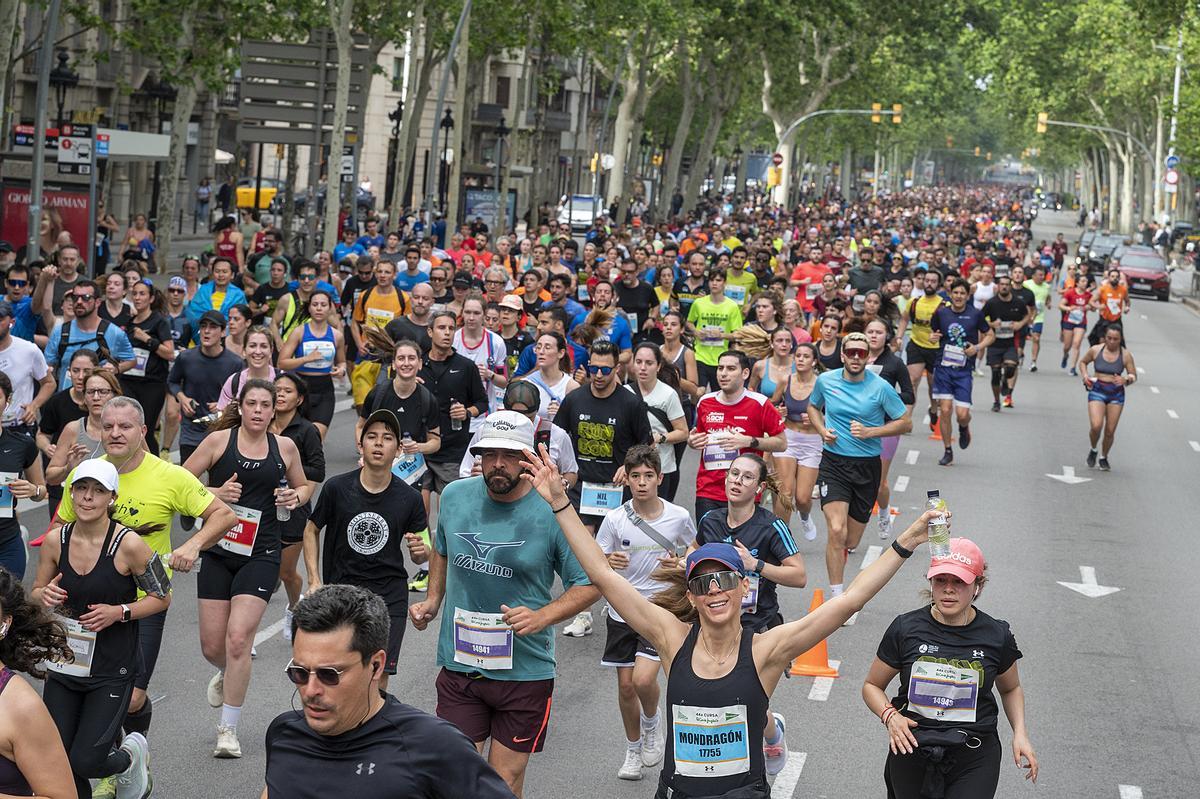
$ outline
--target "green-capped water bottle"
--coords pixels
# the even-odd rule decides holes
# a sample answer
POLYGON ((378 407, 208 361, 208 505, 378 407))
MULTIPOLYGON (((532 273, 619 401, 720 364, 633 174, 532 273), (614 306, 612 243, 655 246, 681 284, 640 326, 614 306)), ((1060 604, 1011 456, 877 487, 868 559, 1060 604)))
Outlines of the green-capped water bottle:
POLYGON ((927 509, 941 511, 929 524, 929 542, 931 558, 938 558, 950 556, 950 537, 948 523, 945 515, 946 503, 940 496, 939 490, 928 490, 927 495, 927 509))

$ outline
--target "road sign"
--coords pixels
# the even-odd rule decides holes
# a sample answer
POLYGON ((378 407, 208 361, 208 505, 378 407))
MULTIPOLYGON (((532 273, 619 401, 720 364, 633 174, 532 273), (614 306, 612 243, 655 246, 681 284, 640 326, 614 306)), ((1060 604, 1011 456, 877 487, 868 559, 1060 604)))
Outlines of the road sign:
POLYGON ((1166 184, 1171 185, 1177 184, 1179 180, 1179 174, 1177 170, 1173 169, 1168 169, 1165 174, 1164 177, 1166 184))
POLYGON ((341 183, 352 183, 355 171, 355 157, 353 145, 343 145, 340 169, 341 183))
POLYGON ((1178 184, 1166 183, 1164 187, 1165 192, 1172 195, 1176 193, 1178 189, 1178 184))
POLYGON ((777 152, 772 155, 772 163, 776 166, 781 166, 784 161, 784 157, 782 153, 777 152))
POLYGON ((109 134, 102 133, 98 133, 96 137, 96 157, 108 158, 109 150, 110 138, 109 134))
POLYGON ((1180 156, 1172 154, 1167 156, 1165 160, 1165 165, 1167 169, 1173 170, 1180 164, 1180 156))
POLYGON ((58 170, 59 174, 91 174, 95 157, 92 125, 64 125, 59 137, 57 156, 58 170))

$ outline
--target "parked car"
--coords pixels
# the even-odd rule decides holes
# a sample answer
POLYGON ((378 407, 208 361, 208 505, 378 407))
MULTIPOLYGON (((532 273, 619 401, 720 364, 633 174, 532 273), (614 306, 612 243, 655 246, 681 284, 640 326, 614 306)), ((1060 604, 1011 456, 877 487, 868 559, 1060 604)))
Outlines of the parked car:
MULTIPOLYGON (((270 209, 277 194, 281 194, 285 189, 283 181, 262 177, 259 192, 258 207, 259 211, 270 209)), ((236 202, 238 208, 254 208, 254 203, 256 179, 252 177, 242 177, 236 182, 236 202)))
POLYGON ((1112 265, 1116 266, 1124 277, 1131 295, 1137 294, 1153 296, 1160 301, 1168 301, 1170 294, 1170 270, 1164 258, 1157 253, 1153 248, 1139 245, 1123 247, 1112 260, 1112 265))
POLYGON ((576 194, 572 196, 563 195, 558 205, 556 218, 559 225, 567 224, 571 226, 572 231, 586 231, 592 226, 598 216, 603 215, 606 211, 600 198, 589 195, 576 194))
MULTIPOLYGON (((356 208, 359 215, 369 214, 374 211, 376 202, 375 195, 370 191, 360 186, 356 188, 355 197, 356 208)), ((307 189, 296 193, 294 197, 294 209, 297 214, 302 215, 306 213, 307 195, 307 189)), ((317 197, 316 206, 318 215, 324 214, 324 204, 326 193, 326 185, 320 185, 317 189, 317 197)))
POLYGON ((1089 274, 1096 274, 1104 271, 1115 252, 1119 249, 1128 246, 1125 237, 1120 235, 1101 232, 1092 238, 1088 246, 1088 250, 1083 259, 1087 265, 1089 274))
POLYGON ((1088 252, 1092 241, 1097 235, 1096 231, 1085 230, 1081 235, 1076 245, 1076 251, 1075 264, 1082 264, 1086 258, 1088 252))

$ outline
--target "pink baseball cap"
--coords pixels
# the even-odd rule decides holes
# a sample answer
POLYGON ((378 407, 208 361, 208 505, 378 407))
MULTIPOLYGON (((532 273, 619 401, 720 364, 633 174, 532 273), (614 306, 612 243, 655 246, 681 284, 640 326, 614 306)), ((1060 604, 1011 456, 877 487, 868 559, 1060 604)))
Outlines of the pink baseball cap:
POLYGON ((977 545, 967 538, 951 538, 950 543, 950 555, 943 557, 933 557, 926 576, 928 580, 937 575, 944 574, 953 575, 965 583, 972 584, 978 578, 983 576, 986 564, 983 554, 977 545))

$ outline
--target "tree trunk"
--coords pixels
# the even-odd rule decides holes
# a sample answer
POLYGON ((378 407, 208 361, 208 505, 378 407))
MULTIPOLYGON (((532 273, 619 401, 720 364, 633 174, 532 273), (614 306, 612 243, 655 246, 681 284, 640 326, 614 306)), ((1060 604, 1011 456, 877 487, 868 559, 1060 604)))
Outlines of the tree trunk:
POLYGON ((18 15, 22 0, 0 0, 0 132, 1 140, 5 142, 9 141, 7 122, 7 113, 2 112, 7 105, 9 78, 15 66, 11 64, 16 31, 18 15))
POLYGON ((404 105, 393 165, 393 189, 392 202, 388 212, 389 228, 396 230, 403 215, 405 195, 413 148, 416 141, 415 131, 410 130, 418 125, 429 89, 429 79, 433 65, 431 58, 432 45, 425 26, 425 2, 421 0, 413 12, 413 23, 411 29, 410 42, 414 45, 420 40, 424 51, 424 58, 417 59, 415 51, 410 58, 407 87, 409 92, 404 98, 404 105))
POLYGON ((1156 106, 1155 135, 1155 154, 1152 179, 1153 191, 1153 217, 1158 220, 1164 207, 1163 174, 1164 150, 1164 125, 1162 103, 1158 102, 1156 106))
POLYGON ((687 188, 684 194, 684 211, 691 212, 696 206, 708 164, 711 159, 724 117, 728 112, 737 96, 737 87, 726 84, 722 85, 720 81, 719 68, 714 65, 706 78, 706 83, 711 87, 711 102, 707 103, 710 112, 707 124, 688 177, 687 188))
POLYGON ((447 206, 444 210, 446 222, 446 235, 448 244, 451 235, 458 227, 461 221, 458 216, 461 203, 462 171, 465 152, 463 147, 464 133, 469 130, 471 113, 466 103, 466 97, 469 84, 471 18, 469 14, 463 25, 459 45, 455 54, 456 60, 455 68, 454 107, 460 111, 459 116, 450 134, 451 140, 452 162, 447 169, 447 206))
MULTIPOLYGON (((351 29, 355 0, 327 0, 327 12, 336 45, 338 70, 335 85, 335 98, 326 181, 325 211, 323 243, 323 249, 332 251, 340 237, 338 222, 341 209, 340 188, 340 166, 347 125, 353 43, 351 29)), ((354 187, 351 187, 351 202, 355 202, 354 187)))
POLYGON ((1117 149, 1121 164, 1122 171, 1121 192, 1121 208, 1120 219, 1121 231, 1128 236, 1134 232, 1134 165, 1136 160, 1132 142, 1127 134, 1124 146, 1117 149))
POLYGON ((188 81, 178 87, 172 118, 169 153, 162 175, 164 183, 160 192, 155 261, 160 271, 168 271, 172 230, 181 168, 186 158, 186 140, 188 125, 198 94, 198 89, 195 81, 188 81))
POLYGON ((679 119, 673 138, 669 157, 665 165, 665 174, 659 188, 658 206, 656 216, 656 221, 664 221, 668 219, 672 196, 678 187, 682 158, 694 116, 698 98, 685 36, 681 36, 677 45, 680 87, 683 101, 679 119))

